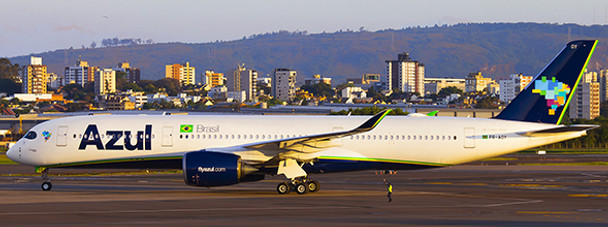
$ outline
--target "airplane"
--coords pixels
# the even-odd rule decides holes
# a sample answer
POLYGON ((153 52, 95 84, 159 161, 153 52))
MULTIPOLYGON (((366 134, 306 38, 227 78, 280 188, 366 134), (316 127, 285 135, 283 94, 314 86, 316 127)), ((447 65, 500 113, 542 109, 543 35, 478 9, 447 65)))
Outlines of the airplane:
POLYGON ((319 182, 309 178, 310 174, 368 170, 410 170, 451 166, 501 155, 583 136, 598 125, 564 125, 560 124, 597 43, 596 39, 569 42, 561 51, 501 113, 491 119, 430 116, 422 114, 411 114, 407 116, 387 116, 391 110, 387 109, 373 116, 289 116, 245 115, 105 115, 76 116, 54 119, 36 125, 5 153, 9 159, 21 164, 34 166, 44 179, 41 187, 45 192, 53 188, 47 174, 50 168, 97 168, 182 169, 185 183, 192 186, 205 187, 223 186, 262 180, 267 175, 284 175, 287 180, 278 184, 276 189, 279 194, 317 192, 320 188, 319 182))

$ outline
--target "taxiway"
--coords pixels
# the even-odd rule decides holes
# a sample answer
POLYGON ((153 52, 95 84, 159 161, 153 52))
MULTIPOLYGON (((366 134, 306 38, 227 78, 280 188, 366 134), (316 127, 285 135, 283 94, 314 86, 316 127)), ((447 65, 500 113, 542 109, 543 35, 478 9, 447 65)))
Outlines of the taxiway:
MULTIPOLYGON (((311 176, 321 183, 321 190, 317 193, 278 195, 275 190, 276 185, 283 177, 270 177, 263 181, 216 188, 195 188, 184 185, 181 174, 159 174, 115 175, 75 175, 53 176, 53 191, 41 191, 39 177, 18 175, 22 172, 31 173, 31 167, 11 165, 0 165, 0 225, 5 226, 41 226, 98 225, 105 226, 128 225, 162 226, 175 225, 261 225, 278 224, 301 225, 341 225, 358 226, 403 224, 416 225, 498 225, 504 226, 573 224, 608 225, 608 166, 502 166, 468 165, 419 171, 400 171, 395 175, 378 175, 373 171, 319 175, 311 176), (385 186, 381 179, 386 179, 394 185, 393 202, 387 203, 385 186)), ((74 170, 55 170, 61 172, 73 174, 74 170)))

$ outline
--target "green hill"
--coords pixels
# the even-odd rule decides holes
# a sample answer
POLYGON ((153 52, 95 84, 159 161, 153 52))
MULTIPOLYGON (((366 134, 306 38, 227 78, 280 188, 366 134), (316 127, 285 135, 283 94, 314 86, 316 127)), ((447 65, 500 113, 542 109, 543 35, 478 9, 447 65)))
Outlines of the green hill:
MULTIPOLYGON (((63 76, 63 67, 74 65, 79 55, 91 65, 103 67, 112 67, 122 61, 129 61, 132 66, 140 68, 144 79, 159 79, 164 77, 164 68, 166 64, 189 62, 196 67, 198 81, 207 68, 229 75, 238 63, 244 63, 247 68, 257 69, 261 75, 271 74, 274 68, 290 68, 298 71, 298 81, 317 73, 332 78, 338 82, 367 73, 385 74, 385 60, 394 60, 399 52, 409 52, 412 58, 426 64, 426 77, 452 77, 463 78, 470 72, 481 71, 487 76, 500 78, 513 73, 521 73, 535 75, 546 63, 552 59, 568 40, 570 30, 570 39, 596 39, 600 41, 589 66, 593 71, 601 66, 608 66, 608 26, 591 26, 526 23, 486 23, 482 24, 464 24, 419 28, 409 28, 397 30, 366 31, 358 32, 350 31, 318 34, 294 33, 284 31, 268 34, 253 35, 241 40, 197 44, 171 43, 109 47, 90 49, 67 49, 35 54, 43 57, 43 63, 49 67, 49 71, 63 76)), ((14 63, 23 64, 28 62, 29 56, 20 56, 9 59, 14 63)))

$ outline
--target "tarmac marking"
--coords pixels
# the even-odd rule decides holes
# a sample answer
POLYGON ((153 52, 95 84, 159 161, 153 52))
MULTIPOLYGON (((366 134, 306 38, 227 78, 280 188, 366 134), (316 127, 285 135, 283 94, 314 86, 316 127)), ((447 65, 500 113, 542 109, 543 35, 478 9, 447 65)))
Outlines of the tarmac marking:
MULTIPOLYGON (((299 207, 293 207, 240 207, 218 208, 205 208, 183 209, 150 209, 142 210, 144 209, 136 210, 105 210, 73 211, 48 211, 26 212, 14 212, 0 213, 0 216, 25 215, 55 215, 78 214, 102 214, 125 213, 154 213, 177 212, 194 212, 217 211, 248 211, 255 210, 253 211, 266 210, 301 210, 324 209, 362 209, 358 206, 321 206, 299 207)), ((423 207, 428 208, 439 208, 462 207, 493 207, 537 203, 544 202, 541 200, 514 202, 479 205, 466 205, 444 206, 391 206, 390 208, 412 208, 414 209, 423 207)), ((369 207, 374 209, 381 208, 388 208, 390 207, 369 207)), ((558 214, 556 212, 546 214, 558 214)), ((534 211, 530 211, 529 213, 534 213, 534 211)), ((566 212, 569 213, 577 213, 575 212, 566 212)), ((524 210, 522 213, 526 213, 524 210)))
POLYGON ((608 194, 569 194, 568 197, 608 197, 608 194))
POLYGON ((526 204, 537 203, 541 203, 545 201, 541 200, 532 200, 530 201, 525 201, 515 202, 503 203, 495 204, 483 205, 483 207, 496 207, 501 206, 518 205, 526 204))
POLYGON ((321 209, 356 209, 361 208, 355 206, 351 207, 343 206, 313 206, 309 207, 265 207, 245 208, 241 207, 223 208, 207 208, 185 209, 177 209, 135 210, 111 210, 103 211, 105 210, 89 211, 55 211, 33 212, 20 212, 0 213, 0 216, 19 215, 50 215, 73 214, 101 214, 124 213, 148 213, 171 212, 192 212, 215 211, 238 211, 261 210, 298 210, 321 209))
POLYGON ((515 213, 528 214, 544 214, 548 216, 550 216, 547 214, 568 214, 577 213, 579 212, 563 211, 518 211, 515 213))
POLYGON ((564 187, 561 185, 552 185, 534 184, 500 184, 500 186, 507 187, 520 187, 537 188, 553 188, 564 187))

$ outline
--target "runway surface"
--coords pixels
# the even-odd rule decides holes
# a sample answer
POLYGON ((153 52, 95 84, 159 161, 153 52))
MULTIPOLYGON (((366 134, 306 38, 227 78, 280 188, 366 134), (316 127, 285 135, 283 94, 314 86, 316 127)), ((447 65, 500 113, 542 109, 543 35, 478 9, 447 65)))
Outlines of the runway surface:
MULTIPOLYGON (((31 173, 31 167, 8 165, 0 165, 0 226, 114 226, 133 225, 142 226, 261 225, 338 225, 359 226, 404 224, 413 225, 483 225, 506 226, 535 225, 546 226, 565 225, 608 226, 608 166, 493 166, 469 165, 419 171, 400 171, 395 175, 377 175, 372 171, 337 174, 313 175, 321 184, 321 190, 317 193, 278 195, 275 190, 276 186, 284 178, 272 177, 262 181, 208 189, 185 186, 181 174, 153 174, 111 176, 107 175, 87 176, 73 175, 53 176, 53 190, 48 192, 40 191, 40 177, 14 175, 23 172, 31 173), (387 203, 386 186, 381 182, 384 177, 394 185, 393 202, 387 203)), ((75 173, 54 168, 51 173, 75 173)))

